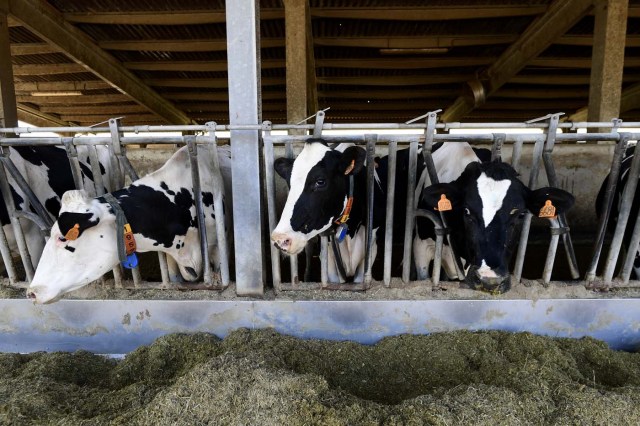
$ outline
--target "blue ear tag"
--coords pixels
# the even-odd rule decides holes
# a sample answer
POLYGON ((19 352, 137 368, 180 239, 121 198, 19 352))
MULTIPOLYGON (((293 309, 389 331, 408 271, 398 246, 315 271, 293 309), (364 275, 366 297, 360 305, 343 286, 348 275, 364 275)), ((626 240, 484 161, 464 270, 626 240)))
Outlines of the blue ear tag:
POLYGON ((338 227, 335 236, 338 242, 342 242, 346 236, 348 231, 348 226, 345 222, 338 227))
POLYGON ((122 266, 128 269, 133 269, 137 267, 138 265, 138 259, 135 252, 129 255, 128 255, 125 261, 121 262, 122 266))

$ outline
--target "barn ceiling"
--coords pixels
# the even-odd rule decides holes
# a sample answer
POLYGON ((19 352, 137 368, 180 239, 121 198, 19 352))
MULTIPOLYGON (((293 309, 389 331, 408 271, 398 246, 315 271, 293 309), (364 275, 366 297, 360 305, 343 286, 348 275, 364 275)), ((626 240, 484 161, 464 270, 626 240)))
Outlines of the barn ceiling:
MULTIPOLYGON (((498 82, 491 90, 484 104, 462 110, 453 118, 468 121, 520 121, 559 111, 571 114, 585 107, 588 101, 594 19, 589 8, 580 9, 581 2, 567 0, 569 10, 550 11, 551 0, 432 0, 428 1, 394 0, 310 0, 311 30, 315 68, 315 88, 319 108, 330 107, 328 122, 402 122, 437 108, 446 109, 470 94, 467 82, 488 75, 498 82), (537 24, 539 34, 531 35, 540 41, 540 53, 517 68, 514 52, 528 48, 522 34, 529 35, 537 24), (504 72, 506 60, 517 69, 515 73, 504 72), (540 20, 551 18, 548 30, 540 20), (576 14, 564 23, 561 18, 576 14), (560 28, 558 36, 549 29, 560 28)), ((228 108, 224 0, 55 0, 43 1, 9 0, 9 29, 15 86, 20 118, 38 125, 67 124, 90 125, 123 115, 125 123, 160 124, 214 121, 228 123, 228 108)), ((260 0, 263 118, 278 123, 286 122, 285 39, 284 7, 281 0, 260 0)), ((639 89, 640 77, 640 0, 630 0, 623 80, 622 119, 640 121, 639 89)))

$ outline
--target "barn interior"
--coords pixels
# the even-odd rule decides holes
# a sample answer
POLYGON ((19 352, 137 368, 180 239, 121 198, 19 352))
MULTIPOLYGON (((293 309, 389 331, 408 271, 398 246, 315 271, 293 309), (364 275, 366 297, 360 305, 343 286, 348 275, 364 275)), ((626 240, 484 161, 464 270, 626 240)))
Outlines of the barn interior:
MULTIPOLYGON (((252 265, 250 269, 237 268, 232 293, 145 291, 99 286, 71 297, 83 299, 136 299, 128 309, 144 311, 148 305, 165 315, 173 309, 169 304, 150 305, 144 299, 216 299, 232 303, 239 296, 265 298, 271 271, 267 262, 269 245, 254 244, 266 235, 265 210, 261 203, 262 155, 259 131, 231 129, 238 124, 260 125, 266 119, 279 126, 299 123, 319 110, 326 110, 326 124, 404 123, 438 109, 440 123, 520 123, 560 111, 559 123, 609 122, 616 117, 630 124, 640 120, 640 0, 507 0, 493 1, 271 0, 226 2, 206 0, 120 1, 0 0, 0 129, 16 128, 19 120, 39 127, 56 128, 61 135, 74 135, 59 129, 95 126, 104 129, 109 119, 117 118, 122 126, 160 126, 201 125, 213 121, 229 128, 231 141, 243 155, 234 174, 247 184, 242 191, 253 202, 234 220, 248 237, 236 240, 235 250, 252 265), (248 46, 237 41, 248 34, 248 46)), ((600 143, 557 145, 555 152, 560 182, 578 192, 578 203, 569 220, 577 238, 594 230, 597 224, 593 207, 595 195, 610 166, 615 144, 611 141, 600 143)), ((523 286, 497 300, 555 298, 544 309, 564 311, 552 320, 561 322, 586 304, 562 308, 562 299, 588 299, 602 297, 583 287, 561 284, 549 287, 523 286)), ((277 296, 288 301, 308 298, 349 300, 358 313, 372 306, 357 301, 375 301, 383 297, 421 300, 433 298, 432 287, 413 287, 402 293, 387 292, 381 293, 293 292, 277 296)), ((495 326, 492 309, 503 309, 507 324, 525 310, 538 310, 538 305, 484 305, 476 313, 495 326)), ((152 170, 166 158, 159 150, 141 149, 128 152, 137 170, 152 170)), ((428 302, 445 303, 457 298, 495 301, 493 296, 452 287, 428 302)), ((123 317, 107 312, 116 305, 107 303, 99 309, 86 304, 82 309, 96 309, 92 324, 108 324, 108 328, 119 328, 123 317)), ((66 323, 64 309, 54 308, 52 315, 61 320, 45 329, 87 328, 75 318, 66 323)), ((302 315, 289 307, 252 312, 256 316, 302 315)), ((247 306, 239 303, 215 324, 226 329, 234 325, 229 319, 247 306)), ((311 307, 305 324, 316 322, 323 308, 311 307)), ((36 308, 21 305, 11 325, 36 308)), ((179 323, 192 329, 207 326, 191 318, 179 323)), ((21 332, 12 341, 29 340, 25 326, 15 327, 21 332)), ((633 304, 618 309, 619 314, 632 315, 633 304)), ((587 262, 592 243, 589 238, 583 246, 587 262)), ((524 162, 523 179, 529 178, 530 163, 524 162)), ((217 307, 201 309, 212 318, 217 307)), ((461 322, 467 329, 473 325, 474 317, 461 322)), ((377 327, 381 324, 367 319, 363 325, 377 327)), ((543 262, 547 240, 537 259, 543 262)), ((619 346, 636 344, 633 336, 619 346)), ((511 147, 506 147, 504 159, 510 159, 511 147)), ((534 320, 537 330, 549 326, 534 320)), ((532 147, 524 147, 527 156, 532 157, 532 147)), ((564 255, 558 250, 560 270, 564 255)), ((404 330, 402 323, 389 330, 404 330)))

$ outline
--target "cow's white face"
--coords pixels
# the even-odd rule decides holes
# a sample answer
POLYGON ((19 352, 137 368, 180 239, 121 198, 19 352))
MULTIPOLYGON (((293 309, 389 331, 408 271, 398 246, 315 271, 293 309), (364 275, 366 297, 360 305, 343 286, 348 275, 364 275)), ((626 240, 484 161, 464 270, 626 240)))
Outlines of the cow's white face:
POLYGON ((97 279, 118 264, 119 260, 115 250, 116 244, 115 216, 110 212, 107 206, 96 199, 89 198, 85 192, 73 190, 63 194, 59 218, 52 228, 50 238, 45 247, 42 258, 36 270, 34 278, 27 291, 28 296, 38 303, 49 303, 55 301, 64 294, 84 286, 97 279), (64 235, 77 224, 79 235, 76 240, 67 240, 64 235))
POLYGON ((296 254, 302 251, 310 239, 330 228, 345 208, 348 196, 349 175, 358 173, 362 169, 365 159, 365 152, 362 148, 351 146, 342 152, 329 148, 322 139, 310 139, 295 160, 280 158, 276 160, 274 166, 278 174, 286 180, 290 187, 286 203, 279 222, 271 235, 272 242, 280 249, 289 254, 296 254))

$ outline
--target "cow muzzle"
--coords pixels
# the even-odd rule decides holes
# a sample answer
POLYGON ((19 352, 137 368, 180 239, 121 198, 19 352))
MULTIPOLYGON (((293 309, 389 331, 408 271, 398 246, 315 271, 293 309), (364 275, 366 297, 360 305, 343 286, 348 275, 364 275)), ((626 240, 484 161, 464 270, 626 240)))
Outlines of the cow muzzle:
POLYGON ((467 282, 475 289, 495 294, 500 294, 509 290, 511 286, 509 273, 497 273, 493 270, 488 270, 484 268, 479 268, 475 267, 470 270, 467 275, 467 282))
POLYGON ((299 238, 297 238, 289 233, 282 232, 276 232, 274 231, 271 235, 271 239, 275 247, 288 254, 296 254, 301 252, 304 248, 306 244, 306 240, 303 241, 299 238))

